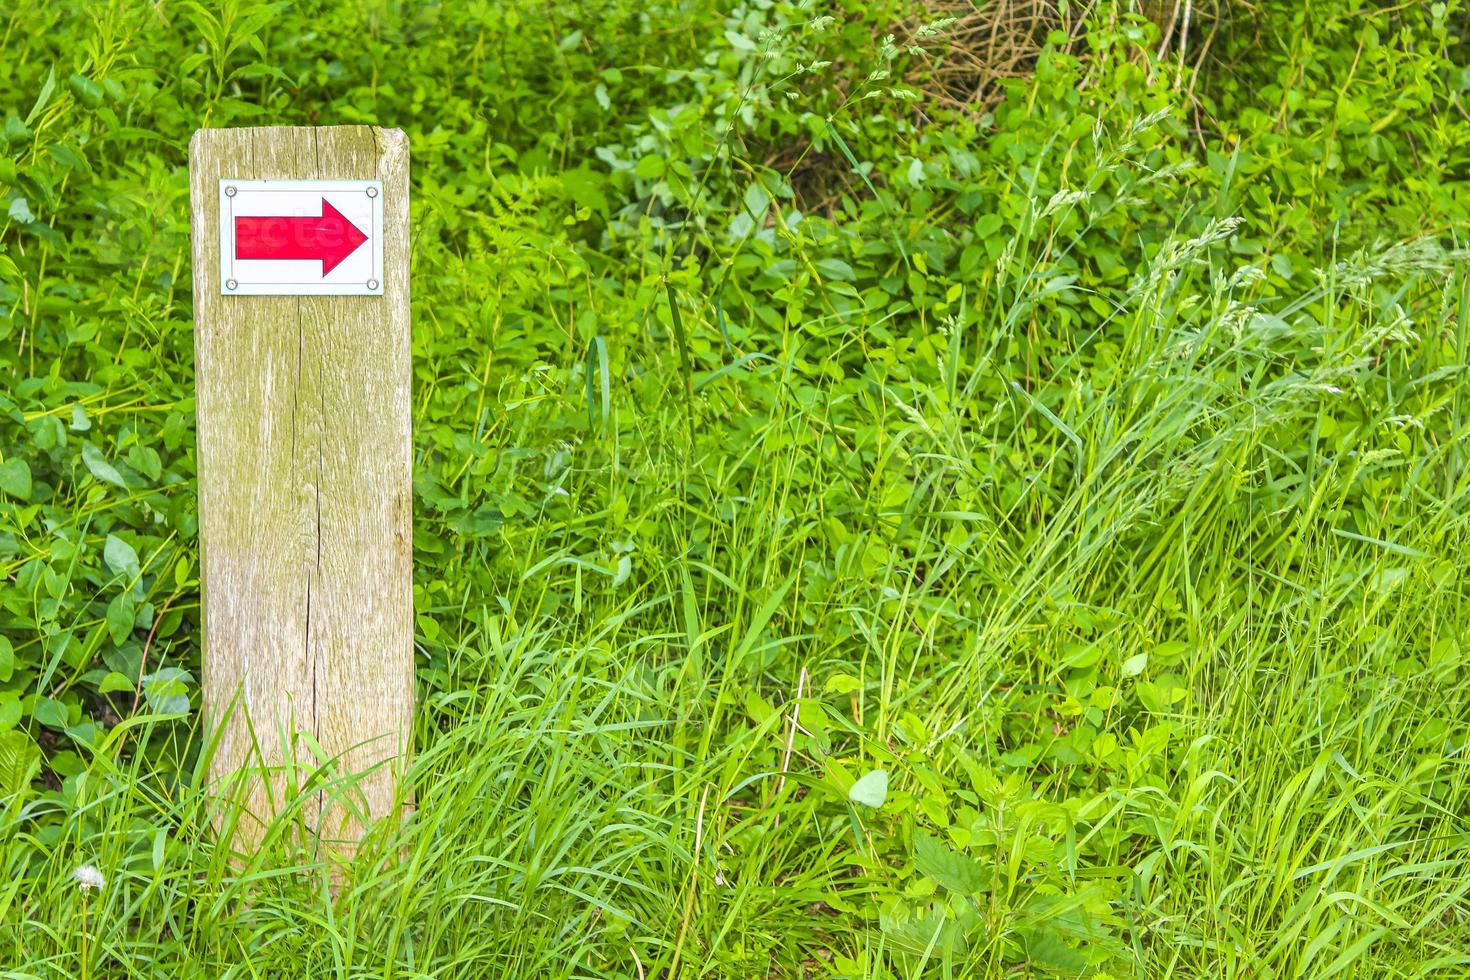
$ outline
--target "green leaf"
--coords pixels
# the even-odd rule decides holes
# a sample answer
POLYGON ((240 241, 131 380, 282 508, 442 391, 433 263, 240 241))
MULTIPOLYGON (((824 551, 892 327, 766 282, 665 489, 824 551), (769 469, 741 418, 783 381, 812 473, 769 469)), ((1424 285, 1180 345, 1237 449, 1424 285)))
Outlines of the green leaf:
POLYGON ((115 671, 109 671, 99 685, 98 691, 103 694, 121 691, 134 691, 134 684, 124 675, 115 671))
POLYGON ((45 451, 50 451, 66 444, 66 431, 60 419, 47 415, 33 420, 30 424, 32 443, 36 448, 45 451))
POLYGON ((67 82, 73 93, 80 102, 89 108, 96 108, 101 102, 103 98, 102 88, 94 81, 80 74, 72 74, 67 82))
POLYGON ((111 671, 120 673, 134 684, 139 677, 142 665, 142 650, 140 644, 129 642, 118 647, 105 650, 102 655, 103 661, 111 671))
POLYGON ((0 734, 0 798, 7 798, 25 789, 38 772, 41 764, 41 751, 27 733, 19 731, 8 731, 0 734))
POLYGON ((844 282, 852 282, 856 277, 855 272, 849 263, 841 259, 830 257, 819 259, 813 265, 824 278, 844 282))
POLYGON ((109 534, 105 542, 103 555, 105 563, 114 574, 125 576, 129 583, 137 579, 141 572, 140 561, 134 548, 122 539, 114 535, 109 534))
POLYGON ((86 159, 81 152, 68 144, 59 143, 48 146, 48 152, 57 163, 67 170, 88 170, 86 159))
POLYGON ((29 500, 32 490, 32 475, 28 465, 23 459, 13 458, 0 464, 0 490, 13 497, 23 500, 29 500))
POLYGON ((1051 926, 1042 926, 1019 931, 1027 958, 1033 964, 1050 970, 1076 974, 1086 969, 1089 964, 1087 958, 1067 943, 1063 935, 1051 926))
POLYGON ((149 710, 161 714, 186 714, 190 708, 188 692, 193 680, 192 675, 178 667, 167 667, 150 674, 144 675, 142 679, 144 696, 149 710))
POLYGON ((751 218, 757 221, 763 219, 767 212, 771 199, 769 193, 758 183, 752 183, 747 188, 744 194, 744 208, 751 218))
POLYGON ((757 691, 751 690, 745 693, 745 706, 752 719, 759 725, 763 724, 777 712, 757 691))
POLYGON ((881 769, 868 772, 856 781, 849 790, 848 797, 852 802, 874 809, 880 808, 886 800, 888 789, 888 773, 881 769))
POLYGON ((103 457, 100 451, 91 442, 83 444, 82 455, 84 463, 93 476, 102 481, 127 489, 127 485, 118 470, 103 457))
POLYGON ((1065 650, 1061 662, 1063 666, 1071 668, 1085 668, 1093 666, 1101 657, 1104 651, 1101 646, 1094 644, 1075 644, 1065 650))
POLYGON ((33 133, 18 116, 11 115, 6 118, 3 130, 3 135, 7 143, 18 143, 26 141, 32 138, 33 133))
POLYGON ((917 871, 951 891, 966 895, 974 895, 986 889, 990 883, 993 870, 966 855, 960 854, 930 835, 919 832, 915 837, 915 849, 914 862, 917 871))
POLYGON ((27 200, 21 196, 15 196, 11 201, 7 211, 9 217, 14 220, 23 224, 27 224, 35 220, 35 216, 30 209, 27 200))
POLYGON ((678 348, 681 369, 683 374, 686 399, 686 419, 689 437, 689 444, 691 451, 695 442, 693 412, 693 383, 691 361, 688 349, 688 342, 678 305, 677 297, 673 284, 665 279, 664 283, 670 315, 678 348))
POLYGON ((13 645, 10 639, 4 635, 0 635, 0 682, 9 681, 13 674, 15 665, 13 645))
POLYGON ((634 170, 636 176, 646 179, 656 179, 662 176, 665 170, 665 162, 662 156, 651 154, 640 159, 634 170))
POLYGON ((136 619, 135 605, 130 592, 122 592, 109 603, 106 614, 106 620, 109 633, 115 645, 120 646, 129 639, 136 619))
POLYGON ((909 955, 936 953, 942 956, 947 951, 965 948, 967 922, 963 920, 963 909, 952 918, 943 906, 937 903, 927 907, 912 909, 899 905, 890 910, 880 911, 879 926, 889 945, 898 952, 909 955))
POLYGON ((56 73, 54 65, 50 70, 36 100, 27 116, 25 121, 28 125, 36 120, 39 115, 49 102, 55 90, 56 78, 56 73))
POLYGON ((15 692, 0 692, 0 732, 8 731, 16 727, 22 718, 23 710, 20 700, 15 692))
POLYGON ((605 426, 610 414, 610 390, 608 368, 608 358, 606 342, 601 336, 595 336, 589 344, 586 359, 586 394, 589 430, 596 430, 599 418, 605 426), (594 373, 599 380, 595 390, 600 391, 600 416, 597 411, 598 403, 594 386, 594 373))
POLYGON ((46 727, 58 730, 64 729, 68 723, 68 711, 65 705, 59 701, 39 695, 32 710, 32 716, 36 722, 46 727))

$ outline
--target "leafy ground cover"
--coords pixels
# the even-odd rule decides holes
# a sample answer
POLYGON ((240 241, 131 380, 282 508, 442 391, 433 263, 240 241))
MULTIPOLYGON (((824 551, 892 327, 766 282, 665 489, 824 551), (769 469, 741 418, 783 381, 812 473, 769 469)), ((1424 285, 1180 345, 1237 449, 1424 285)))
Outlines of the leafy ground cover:
POLYGON ((0 15, 0 734, 0 957, 12 977, 969 977, 1454 977, 1470 975, 1467 358, 1470 347, 1470 64, 1464 3, 847 4, 572 2, 156 3, 19 1, 0 15), (293 831, 310 792, 351 790, 329 764, 292 800, 259 853, 233 857, 214 835, 200 728, 186 142, 197 126, 374 123, 407 129, 413 153, 418 724, 411 819, 377 829, 349 867, 335 870, 293 831))

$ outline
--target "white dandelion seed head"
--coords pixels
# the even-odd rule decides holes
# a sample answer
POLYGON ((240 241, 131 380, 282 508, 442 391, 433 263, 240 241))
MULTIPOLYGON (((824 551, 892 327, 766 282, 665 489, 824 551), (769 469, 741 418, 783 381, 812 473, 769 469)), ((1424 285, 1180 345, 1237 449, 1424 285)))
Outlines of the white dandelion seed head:
POLYGON ((73 872, 73 876, 79 887, 84 891, 101 890, 105 885, 105 878, 101 871, 93 865, 88 864, 79 867, 73 872))

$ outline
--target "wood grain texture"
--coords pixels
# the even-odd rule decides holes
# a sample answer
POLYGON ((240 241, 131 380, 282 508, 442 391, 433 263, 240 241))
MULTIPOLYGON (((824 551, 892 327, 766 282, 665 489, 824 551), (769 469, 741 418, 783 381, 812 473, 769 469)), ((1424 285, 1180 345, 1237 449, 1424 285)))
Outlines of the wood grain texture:
POLYGON ((349 849, 364 825, 393 811, 397 779, 406 763, 413 708, 408 150, 403 132, 369 127, 200 129, 191 141, 199 509, 206 721, 220 736, 210 775, 219 790, 239 794, 246 808, 234 844, 249 850, 289 790, 321 764, 311 739, 352 779, 305 802, 306 824, 328 847, 349 849), (218 180, 223 179, 381 179, 384 183, 384 296, 221 296, 219 279, 218 180))

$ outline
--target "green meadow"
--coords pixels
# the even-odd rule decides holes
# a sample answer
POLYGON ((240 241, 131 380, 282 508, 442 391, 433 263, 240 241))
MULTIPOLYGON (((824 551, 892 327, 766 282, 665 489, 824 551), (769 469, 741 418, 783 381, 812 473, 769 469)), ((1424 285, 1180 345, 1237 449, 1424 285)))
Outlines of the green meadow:
POLYGON ((1470 978, 1470 10, 1464 1, 1153 0, 544 0, 10 0, 0 23, 0 978, 1281 978, 1470 978), (351 798, 353 776, 328 758, 293 779, 261 847, 242 852, 215 829, 233 817, 207 787, 211 735, 202 718, 188 142, 199 127, 366 124, 403 128, 411 144, 416 722, 405 819, 376 825, 346 864, 301 832, 321 792, 351 798))

